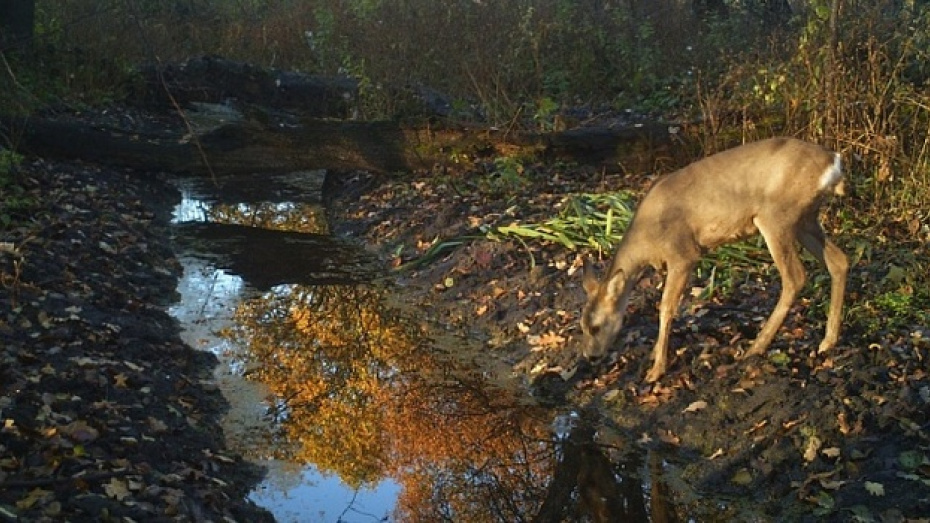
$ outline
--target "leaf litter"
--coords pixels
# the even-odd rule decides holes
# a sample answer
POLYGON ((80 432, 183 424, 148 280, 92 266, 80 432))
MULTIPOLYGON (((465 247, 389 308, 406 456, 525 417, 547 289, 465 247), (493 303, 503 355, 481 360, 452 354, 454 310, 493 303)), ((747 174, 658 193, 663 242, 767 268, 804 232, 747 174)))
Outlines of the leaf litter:
POLYGON ((216 388, 205 387, 216 361, 212 356, 189 348, 180 341, 176 324, 164 310, 173 301, 179 266, 169 246, 167 219, 176 194, 153 175, 36 160, 22 166, 18 174, 34 204, 30 213, 17 216, 19 225, 0 230, 0 355, 0 519, 29 521, 172 520, 214 520, 271 521, 270 515, 243 499, 261 472, 225 450, 217 419, 225 404, 216 388))

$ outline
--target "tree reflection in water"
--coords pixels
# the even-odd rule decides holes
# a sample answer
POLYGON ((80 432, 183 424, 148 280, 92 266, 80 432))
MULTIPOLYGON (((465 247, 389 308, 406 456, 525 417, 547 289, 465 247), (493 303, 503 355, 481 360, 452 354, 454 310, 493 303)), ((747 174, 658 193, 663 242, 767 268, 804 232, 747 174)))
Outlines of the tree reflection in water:
POLYGON ((385 289, 370 285, 336 285, 332 286, 283 286, 243 303, 236 312, 236 326, 226 334, 247 350, 251 376, 265 382, 285 407, 278 431, 292 445, 281 448, 277 457, 315 465, 321 472, 335 474, 355 489, 390 477, 403 487, 396 514, 401 521, 507 521, 614 520, 646 515, 640 481, 623 480, 594 440, 596 431, 585 423, 558 442, 554 441, 551 412, 526 399, 526 393, 499 383, 489 383, 485 371, 462 364, 482 356, 463 342, 452 350, 433 347, 421 326, 385 305, 385 289))

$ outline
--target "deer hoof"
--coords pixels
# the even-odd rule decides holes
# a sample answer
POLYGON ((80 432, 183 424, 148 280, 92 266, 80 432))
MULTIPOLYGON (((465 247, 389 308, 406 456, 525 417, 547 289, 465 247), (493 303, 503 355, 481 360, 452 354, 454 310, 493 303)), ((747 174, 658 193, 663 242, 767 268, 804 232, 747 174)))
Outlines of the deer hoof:
POLYGON ((664 369, 660 369, 652 368, 647 374, 644 380, 645 383, 655 383, 661 378, 664 373, 664 369))

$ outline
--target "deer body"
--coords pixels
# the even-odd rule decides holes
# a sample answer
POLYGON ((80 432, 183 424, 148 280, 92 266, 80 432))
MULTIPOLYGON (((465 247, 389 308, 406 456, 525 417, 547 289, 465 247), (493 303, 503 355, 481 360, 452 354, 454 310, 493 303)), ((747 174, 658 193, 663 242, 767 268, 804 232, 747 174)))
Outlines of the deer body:
POLYGON ((653 365, 645 378, 649 383, 657 380, 665 373, 670 327, 691 274, 705 251, 758 234, 763 236, 782 279, 782 289, 777 304, 746 355, 762 354, 767 349, 804 284, 805 273, 795 245, 797 241, 826 267, 831 277, 831 298, 825 336, 819 348, 821 352, 832 348, 838 342, 848 263, 842 251, 826 237, 818 218, 821 203, 831 194, 844 194, 840 156, 817 145, 790 138, 774 138, 737 147, 700 160, 659 180, 642 200, 603 280, 599 282, 585 266, 584 285, 588 298, 581 320, 584 337, 583 354, 589 358, 603 356, 619 334, 630 293, 646 267, 666 268, 667 274, 660 306, 659 332, 653 351, 653 365))

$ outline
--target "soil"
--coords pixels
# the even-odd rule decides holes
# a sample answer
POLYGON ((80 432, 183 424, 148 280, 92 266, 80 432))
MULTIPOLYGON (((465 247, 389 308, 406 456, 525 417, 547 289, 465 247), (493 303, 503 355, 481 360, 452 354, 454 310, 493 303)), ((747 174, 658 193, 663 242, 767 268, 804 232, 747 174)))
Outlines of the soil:
MULTIPOLYGON (((597 254, 534 241, 488 239, 486 231, 500 224, 540 222, 556 213, 569 193, 647 188, 650 178, 613 175, 578 167, 526 165, 518 177, 500 178, 493 165, 477 165, 462 173, 426 172, 393 177, 338 176, 328 186, 334 230, 368 245, 433 321, 482 341, 493 356, 509 364, 542 403, 594 407, 603 412, 603 424, 628 436, 628 444, 663 453, 680 516, 703 520, 740 518, 762 521, 925 521, 930 515, 930 332, 920 325, 871 337, 847 328, 839 347, 824 355, 815 354, 823 326, 824 285, 809 285, 765 359, 737 360, 777 297, 777 277, 770 268, 747 276, 725 293, 691 293, 675 326, 669 372, 655 385, 643 384, 657 325, 656 301, 661 274, 648 274, 632 302, 623 334, 607 360, 592 366, 577 358, 578 315, 585 298, 580 282, 581 257, 597 254), (417 264, 439 241, 449 247, 417 264)), ((27 194, 35 204, 0 211, 19 225, 3 227, 0 250, 0 519, 94 521, 118 518, 137 520, 271 520, 267 513, 241 500, 260 472, 225 449, 217 418, 227 406, 211 380, 213 357, 185 346, 165 308, 173 299, 179 269, 167 237, 167 210, 175 198, 171 189, 130 172, 37 160, 22 166, 27 194)), ((852 268, 849 301, 857 300, 857 280, 864 268, 852 268)))
MULTIPOLYGON (((672 334, 669 370, 657 385, 643 384, 657 330, 657 304, 662 274, 647 274, 633 299, 621 337, 608 359, 592 367, 577 356, 578 316, 585 299, 581 283, 582 256, 599 256, 533 240, 488 239, 487 231, 501 225, 539 223, 556 215, 567 194, 631 189, 641 193, 651 182, 651 178, 605 174, 580 167, 526 165, 516 186, 495 178, 493 165, 460 173, 423 173, 357 183, 331 206, 338 232, 360 238, 392 266, 408 297, 445 328, 461 331, 486 344, 490 353, 509 364, 542 403, 595 407, 602 412, 604 425, 627 435, 630 444, 661 453, 667 464, 664 481, 673 485, 680 519, 778 521, 928 521, 930 513, 930 329, 919 325, 870 337, 848 326, 837 349, 817 355, 829 290, 825 268, 808 265, 809 283, 766 358, 738 359, 773 306, 778 294, 778 273, 765 263, 726 292, 701 293, 708 282, 696 280, 672 334), (432 255, 443 242, 450 248, 432 255)), ((851 271, 847 304, 859 299, 857 285, 870 269, 856 265, 851 271)), ((609 259, 599 261, 602 273, 609 259)))

